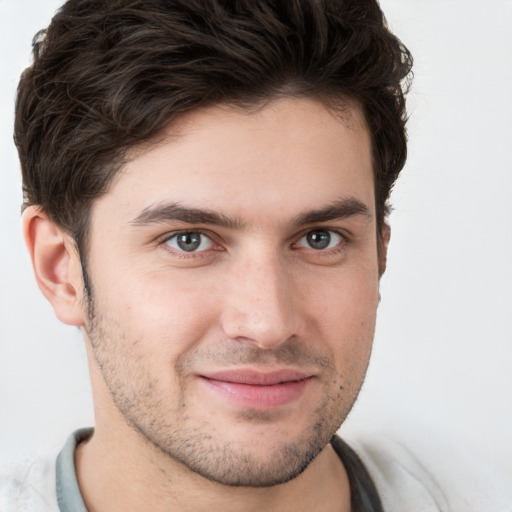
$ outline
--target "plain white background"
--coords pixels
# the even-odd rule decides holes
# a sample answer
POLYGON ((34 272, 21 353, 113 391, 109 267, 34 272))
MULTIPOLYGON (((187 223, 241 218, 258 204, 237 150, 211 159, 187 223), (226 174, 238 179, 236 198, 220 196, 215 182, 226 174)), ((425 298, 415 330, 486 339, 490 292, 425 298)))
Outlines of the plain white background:
MULTIPOLYGON (((381 4, 391 26, 415 56, 415 81, 409 104, 409 160, 393 195, 392 234, 388 269, 382 281, 382 295, 374 353, 367 380, 348 423, 386 431, 398 438, 413 437, 428 444, 438 439, 472 455, 477 463, 492 465, 512 477, 512 41, 512 2, 508 0, 382 0, 381 4)), ((61 0, 0 0, 0 224, 0 457, 4 463, 24 453, 34 453, 63 442, 73 429, 94 423, 83 345, 78 330, 60 324, 36 287, 21 237, 20 222, 21 186, 17 156, 12 141, 13 100, 19 74, 29 63, 31 37, 48 23, 61 0)))

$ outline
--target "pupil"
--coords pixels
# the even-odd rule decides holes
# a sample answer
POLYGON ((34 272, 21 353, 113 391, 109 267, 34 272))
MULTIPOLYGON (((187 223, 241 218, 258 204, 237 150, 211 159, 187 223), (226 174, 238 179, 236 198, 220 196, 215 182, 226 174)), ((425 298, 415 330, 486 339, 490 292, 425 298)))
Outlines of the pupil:
POLYGON ((331 239, 329 232, 325 231, 313 231, 308 233, 307 237, 308 243, 312 248, 317 249, 324 249, 329 246, 331 239))
POLYGON ((199 247, 201 242, 200 234, 196 233, 183 233, 178 236, 177 242, 179 247, 183 250, 189 252, 193 251, 199 247))

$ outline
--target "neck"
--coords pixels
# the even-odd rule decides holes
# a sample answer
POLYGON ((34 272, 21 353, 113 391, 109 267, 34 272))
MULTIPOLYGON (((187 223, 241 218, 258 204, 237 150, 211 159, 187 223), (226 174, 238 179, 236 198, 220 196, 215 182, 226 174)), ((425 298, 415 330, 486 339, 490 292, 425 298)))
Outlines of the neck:
POLYGON ((145 510, 172 512, 186 510, 212 512, 228 510, 239 512, 266 511, 295 512, 316 510, 326 512, 350 512, 350 490, 347 476, 341 461, 331 446, 327 445, 302 474, 287 483, 261 488, 227 486, 210 481, 197 474, 151 445, 128 426, 112 435, 111 431, 97 426, 92 439, 79 445, 75 457, 77 476, 81 492, 89 512, 101 512, 115 510, 127 512, 145 510))

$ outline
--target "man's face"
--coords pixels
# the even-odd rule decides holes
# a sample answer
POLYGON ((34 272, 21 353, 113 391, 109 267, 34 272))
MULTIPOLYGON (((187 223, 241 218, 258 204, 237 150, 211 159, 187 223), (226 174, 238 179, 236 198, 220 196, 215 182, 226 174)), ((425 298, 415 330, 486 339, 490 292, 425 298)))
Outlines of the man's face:
POLYGON ((364 378, 370 353, 378 298, 378 264, 373 180, 370 141, 359 109, 354 107, 341 119, 316 102, 303 99, 280 99, 251 114, 226 107, 214 107, 192 113, 170 131, 167 139, 128 162, 107 193, 93 204, 87 269, 92 283, 92 300, 84 329, 93 355, 93 380, 99 425, 122 433, 128 423, 139 435, 142 445, 151 444, 200 475, 228 485, 268 486, 294 478, 324 448, 352 407, 364 378))

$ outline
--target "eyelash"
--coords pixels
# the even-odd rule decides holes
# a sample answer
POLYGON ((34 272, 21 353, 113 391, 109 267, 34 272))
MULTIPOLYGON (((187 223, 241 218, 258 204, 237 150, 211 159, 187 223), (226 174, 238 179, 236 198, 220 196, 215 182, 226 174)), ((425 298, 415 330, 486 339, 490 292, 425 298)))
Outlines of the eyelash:
MULTIPOLYGON (((297 245, 302 239, 315 232, 323 232, 330 233, 331 239, 333 234, 340 239, 335 246, 330 248, 320 249, 315 250, 312 246, 308 248, 313 251, 313 253, 319 256, 335 254, 344 249, 346 244, 348 243, 348 237, 343 233, 335 229, 331 229, 327 227, 319 227, 317 228, 311 228, 304 232, 299 236, 298 241, 291 246, 293 250, 299 250, 302 248, 297 245)), ((329 244, 331 241, 329 239, 329 244)))
POLYGON ((166 250, 174 256, 182 258, 195 258, 208 256, 211 251, 223 251, 222 247, 215 242, 212 233, 199 229, 190 229, 186 230, 179 230, 167 234, 157 242, 166 250), (168 245, 168 242, 182 234, 198 234, 207 238, 216 248, 213 249, 209 248, 204 250, 188 252, 184 250, 178 250, 173 248, 168 245))
MULTIPOLYGON (((180 230, 169 233, 159 240, 158 243, 174 256, 182 258, 195 258, 209 256, 212 250, 219 252, 224 250, 220 245, 215 242, 213 234, 207 231, 199 229, 189 229, 187 230, 180 230), (192 251, 188 252, 184 250, 178 250, 173 248, 168 245, 169 241, 181 234, 198 234, 207 238, 216 248, 209 248, 199 251, 192 251)), ((299 234, 296 238, 297 242, 292 243, 290 247, 293 251, 298 251, 302 249, 310 250, 315 255, 321 257, 321 256, 334 255, 345 249, 346 245, 350 242, 348 236, 338 230, 325 227, 310 228, 299 234), (327 232, 340 237, 340 241, 333 248, 321 249, 316 250, 311 247, 307 248, 298 246, 298 244, 304 237, 316 231, 319 232, 327 232)))

